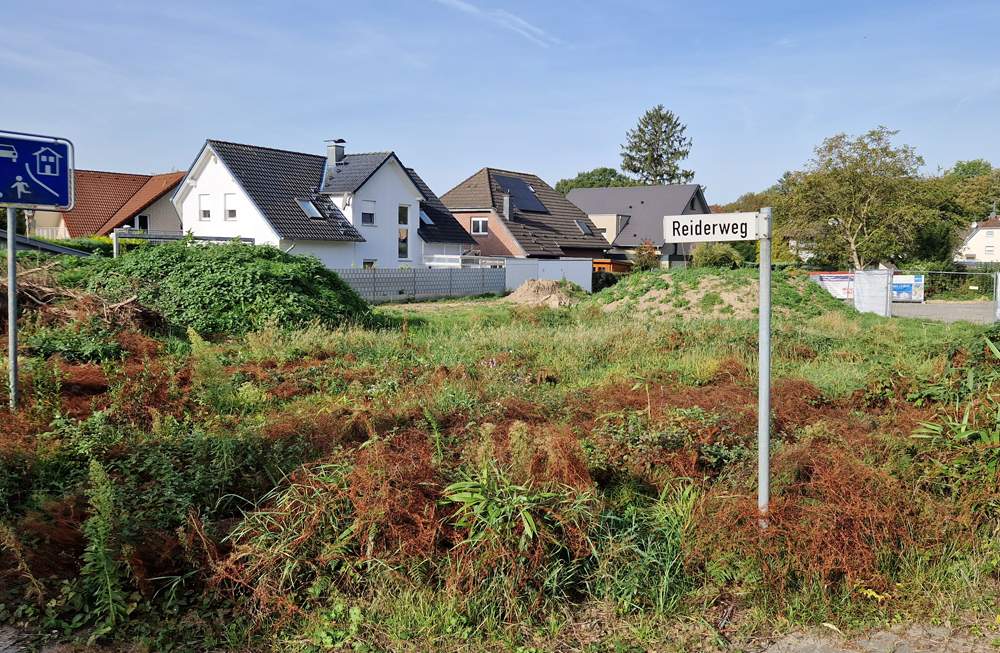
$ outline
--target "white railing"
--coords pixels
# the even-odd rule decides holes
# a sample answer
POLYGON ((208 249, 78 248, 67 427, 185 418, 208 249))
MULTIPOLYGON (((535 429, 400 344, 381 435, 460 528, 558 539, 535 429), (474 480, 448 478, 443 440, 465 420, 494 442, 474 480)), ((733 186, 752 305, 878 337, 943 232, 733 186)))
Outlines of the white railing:
POLYGON ((505 259, 497 257, 487 257, 452 255, 436 254, 424 257, 424 265, 431 268, 503 268, 505 265, 505 259))
POLYGON ((30 236, 52 239, 68 239, 70 236, 65 226, 59 226, 55 227, 33 227, 30 231, 30 236))

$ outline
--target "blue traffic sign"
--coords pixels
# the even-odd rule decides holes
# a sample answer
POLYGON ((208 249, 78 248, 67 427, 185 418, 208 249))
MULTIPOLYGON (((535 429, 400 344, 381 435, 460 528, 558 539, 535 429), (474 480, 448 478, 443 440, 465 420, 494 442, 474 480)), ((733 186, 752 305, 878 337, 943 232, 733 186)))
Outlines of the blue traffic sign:
POLYGON ((68 210, 72 208, 74 199, 73 184, 73 168, 74 164, 72 143, 66 139, 0 131, 0 205, 32 209, 68 210))

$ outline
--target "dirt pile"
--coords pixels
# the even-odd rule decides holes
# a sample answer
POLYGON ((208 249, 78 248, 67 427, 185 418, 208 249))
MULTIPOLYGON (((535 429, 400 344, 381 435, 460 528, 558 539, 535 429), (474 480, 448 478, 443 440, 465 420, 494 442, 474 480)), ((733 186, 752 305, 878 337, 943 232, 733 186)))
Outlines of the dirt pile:
POLYGON ((754 317, 758 306, 758 284, 755 280, 736 287, 720 278, 705 277, 692 286, 654 287, 634 296, 623 297, 602 306, 605 312, 614 312, 624 309, 641 312, 658 319, 672 319, 686 317, 721 318, 725 317, 743 319, 754 317))
POLYGON ((576 303, 577 299, 573 294, 566 283, 552 280, 528 280, 507 297, 508 301, 522 306, 544 306, 555 308, 570 306, 576 303))

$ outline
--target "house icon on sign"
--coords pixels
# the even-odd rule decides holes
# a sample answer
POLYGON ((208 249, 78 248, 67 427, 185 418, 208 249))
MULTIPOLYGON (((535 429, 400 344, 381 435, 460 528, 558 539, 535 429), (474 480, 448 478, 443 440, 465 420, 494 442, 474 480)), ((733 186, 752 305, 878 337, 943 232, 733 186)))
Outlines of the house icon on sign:
POLYGON ((60 161, 62 155, 47 147, 43 147, 34 153, 37 174, 47 176, 60 176, 60 161))

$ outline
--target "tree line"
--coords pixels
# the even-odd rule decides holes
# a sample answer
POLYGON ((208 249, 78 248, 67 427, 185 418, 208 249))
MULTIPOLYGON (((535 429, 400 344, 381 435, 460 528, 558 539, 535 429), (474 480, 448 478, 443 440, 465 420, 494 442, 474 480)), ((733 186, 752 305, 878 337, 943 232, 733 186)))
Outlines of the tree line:
POLYGON ((881 126, 860 135, 837 134, 825 139, 814 151, 814 156, 799 170, 786 172, 774 185, 762 191, 746 193, 732 203, 712 208, 723 212, 756 210, 764 206, 773 207, 776 246, 783 259, 795 259, 797 251, 808 251, 812 256, 809 262, 821 266, 863 268, 880 263, 912 267, 916 264, 950 262, 972 223, 986 219, 1000 195, 1000 171, 983 159, 960 161, 940 174, 920 174, 925 162, 913 147, 894 143, 899 132, 881 126))
MULTIPOLYGON (((812 265, 863 268, 880 263, 912 266, 916 263, 950 263, 970 225, 987 217, 1000 197, 1000 170, 984 159, 958 161, 950 169, 933 174, 921 174, 925 161, 912 146, 895 143, 899 132, 881 126, 855 137, 842 133, 824 139, 801 169, 785 172, 777 182, 763 191, 746 193, 730 204, 712 207, 717 212, 756 210, 764 206, 772 207, 778 257, 794 261, 800 253, 809 252, 812 265)), ((621 146, 621 169, 603 166, 557 182, 555 189, 565 194, 574 188, 607 187, 689 183, 695 174, 681 165, 691 152, 692 142, 678 116, 660 104, 644 112, 621 146)), ((755 257, 753 243, 738 246, 745 258, 755 257)))

